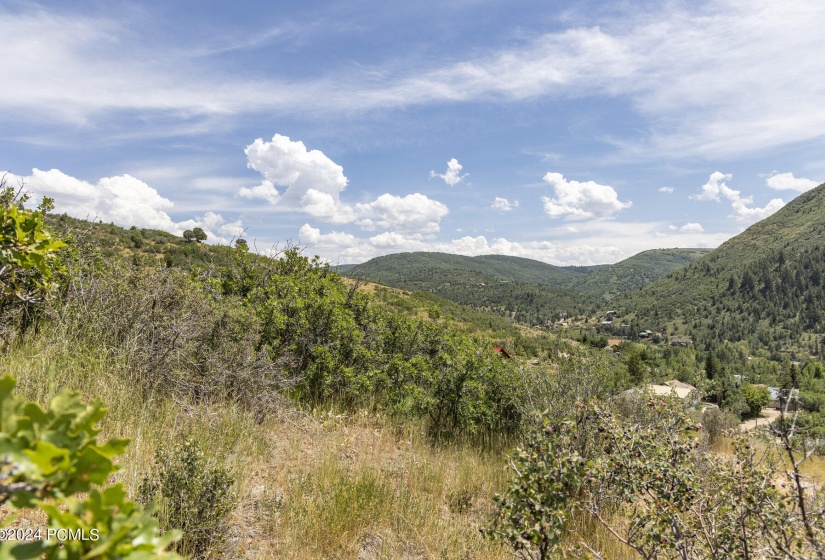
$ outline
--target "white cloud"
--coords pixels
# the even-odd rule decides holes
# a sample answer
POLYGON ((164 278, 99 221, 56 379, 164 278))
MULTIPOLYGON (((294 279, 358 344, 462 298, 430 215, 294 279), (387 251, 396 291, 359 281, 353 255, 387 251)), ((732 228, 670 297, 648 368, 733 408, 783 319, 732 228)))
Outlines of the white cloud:
POLYGON ((444 174, 439 174, 434 171, 430 171, 430 178, 434 178, 439 177, 443 179, 447 185, 454 186, 462 181, 469 175, 467 174, 461 175, 460 173, 463 167, 454 157, 447 162, 447 169, 444 174))
POLYGON ((491 206, 493 208, 503 212, 511 211, 519 206, 519 201, 515 200, 511 203, 508 199, 496 196, 494 201, 491 206))
POLYGON ((782 199, 773 199, 769 201, 765 207, 749 207, 753 202, 753 197, 747 197, 731 202, 732 214, 729 214, 743 227, 753 224, 770 216, 786 205, 782 199))
POLYGON ((351 222, 356 219, 356 214, 350 206, 341 202, 336 195, 314 189, 308 189, 300 200, 300 204, 301 210, 315 217, 327 222, 336 223, 346 223, 351 222))
POLYGON ((666 194, 670 194, 674 192, 675 192, 675 188, 671 187, 662 187, 658 189, 658 191, 666 194))
POLYGON ((720 201, 720 194, 731 200, 738 200, 740 192, 730 188, 723 181, 728 181, 732 180, 732 174, 726 174, 716 171, 711 174, 707 183, 702 186, 700 194, 690 196, 691 199, 705 201, 707 200, 720 201))
POLYGON ((142 228, 159 229, 178 235, 188 228, 201 227, 208 234, 210 242, 227 243, 227 239, 217 234, 222 233, 236 237, 244 228, 240 221, 229 223, 219 214, 207 211, 203 216, 176 223, 167 213, 174 205, 172 201, 160 195, 156 190, 137 178, 127 175, 102 178, 95 184, 72 177, 56 169, 45 171, 34 168, 30 176, 22 177, 9 175, 9 180, 24 184, 27 190, 40 199, 44 196, 55 198, 55 211, 83 219, 93 219, 126 227, 136 226, 142 228))
POLYGON ((348 263, 361 262, 380 255, 400 252, 419 251, 434 251, 471 256, 490 254, 502 254, 525 257, 553 263, 597 264, 619 260, 625 256, 617 246, 597 246, 585 244, 573 245, 566 243, 554 243, 545 241, 527 242, 516 242, 501 238, 488 239, 484 236, 467 236, 446 241, 427 241, 419 234, 405 234, 397 232, 384 232, 368 238, 358 238, 342 232, 333 232, 323 235, 320 230, 305 224, 300 231, 300 242, 307 246, 308 251, 319 254, 332 262, 348 263))
MULTIPOLYGON (((335 202, 347 186, 347 179, 344 175, 344 168, 330 159, 319 150, 308 150, 300 140, 294 142, 287 136, 276 134, 268 143, 259 138, 245 148, 248 167, 259 172, 269 182, 253 189, 242 189, 242 196, 261 198, 294 206, 300 206, 302 200, 310 190, 330 195, 335 202), (271 193, 275 186, 286 187, 285 193, 271 193)), ((318 199, 317 195, 311 195, 311 203, 316 203, 318 199)))
POLYGON ((355 208, 358 214, 362 219, 357 223, 365 229, 385 228, 405 232, 414 232, 426 234, 439 232, 440 226, 440 221, 448 212, 447 206, 420 193, 403 196, 388 194, 382 194, 374 202, 357 204, 355 208))
POLYGON ((387 193, 380 195, 372 202, 349 205, 340 200, 340 194, 346 189, 348 181, 342 168, 319 150, 307 150, 303 142, 290 140, 287 136, 275 134, 269 143, 258 139, 245 149, 249 167, 260 172, 264 178, 262 184, 252 188, 243 187, 236 192, 240 197, 265 200, 272 205, 300 210, 323 221, 336 224, 355 222, 364 229, 373 230, 378 228, 429 234, 440 231, 440 221, 448 212, 446 205, 419 193, 400 196, 387 193), (286 188, 282 194, 276 185, 286 188))
POLYGON ((523 44, 413 76, 373 94, 385 103, 424 103, 436 101, 465 101, 494 98, 506 101, 573 96, 624 96, 642 115, 649 118, 650 128, 640 142, 619 143, 627 156, 646 158, 670 154, 697 154, 709 157, 757 152, 779 145, 822 137, 825 124, 822 100, 825 95, 825 58, 804 54, 819 52, 821 30, 825 22, 825 6, 815 0, 790 0, 782 3, 771 0, 714 0, 698 3, 669 2, 649 10, 630 8, 622 15, 610 10, 601 25, 594 25, 593 13, 585 17, 589 27, 574 27, 536 37, 523 44))
POLYGON ((602 221, 577 222, 575 231, 568 231, 568 224, 560 224, 540 233, 540 237, 556 239, 560 241, 532 240, 513 241, 504 237, 476 236, 469 235, 445 240, 436 240, 420 234, 388 231, 369 237, 362 238, 342 232, 321 233, 319 229, 306 225, 301 230, 301 243, 308 245, 307 250, 332 262, 347 263, 361 262, 380 255, 410 251, 433 251, 472 256, 488 254, 500 254, 524 257, 559 265, 584 265, 612 263, 649 249, 680 247, 715 247, 731 237, 731 233, 705 233, 698 223, 688 223, 680 227, 661 222, 636 222, 602 221))
POLYGON ((321 234, 320 229, 311 227, 309 224, 304 224, 299 231, 299 238, 301 243, 313 246, 318 246, 328 248, 346 248, 358 244, 359 240, 354 236, 350 234, 339 232, 334 232, 327 234, 321 234))
POLYGON ((767 186, 776 190, 792 190, 800 192, 805 192, 814 188, 820 184, 807 178, 797 178, 792 173, 788 172, 786 173, 778 173, 771 176, 767 180, 767 186))
POLYGON ((272 205, 276 205, 280 201, 281 197, 279 192, 271 181, 264 179, 261 184, 251 188, 243 187, 237 191, 237 195, 249 199, 262 199, 272 205))
POLYGON ((705 201, 714 201, 721 202, 721 196, 730 201, 732 212, 729 217, 734 218, 740 226, 745 227, 763 219, 773 214, 785 205, 784 201, 780 199, 771 199, 764 208, 752 207, 753 201, 753 196, 742 197, 740 191, 730 188, 724 181, 731 181, 734 176, 716 171, 710 175, 708 182, 702 186, 701 191, 698 195, 691 195, 690 199, 705 201))
POLYGON ((561 173, 548 172, 542 179, 555 189, 555 198, 541 197, 545 212, 550 218, 563 218, 567 220, 600 219, 608 219, 621 210, 631 207, 632 202, 622 202, 618 200, 618 195, 612 187, 596 183, 592 181, 582 182, 566 180, 561 173))

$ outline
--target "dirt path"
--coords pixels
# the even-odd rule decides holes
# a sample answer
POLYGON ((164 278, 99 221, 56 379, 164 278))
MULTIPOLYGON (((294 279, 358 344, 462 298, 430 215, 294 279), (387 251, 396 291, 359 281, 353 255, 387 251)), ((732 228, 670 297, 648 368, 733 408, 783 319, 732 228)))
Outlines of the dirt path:
POLYGON ((780 412, 772 408, 764 408, 761 412, 761 417, 753 419, 744 422, 739 425, 739 432, 748 432, 760 427, 766 426, 772 422, 780 416, 780 412))

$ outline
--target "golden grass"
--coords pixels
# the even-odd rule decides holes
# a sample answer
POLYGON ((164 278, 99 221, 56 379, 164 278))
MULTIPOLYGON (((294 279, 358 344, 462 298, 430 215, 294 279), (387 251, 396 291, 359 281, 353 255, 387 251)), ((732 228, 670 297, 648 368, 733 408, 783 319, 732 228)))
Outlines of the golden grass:
POLYGON ((88 350, 63 348, 59 343, 46 343, 41 337, 36 348, 23 346, 0 358, 0 372, 16 376, 20 394, 44 404, 63 387, 81 391, 88 399, 101 398, 110 409, 102 424, 102 438, 117 436, 132 439, 126 453, 120 458, 117 478, 134 497, 141 480, 151 471, 156 450, 178 446, 185 438, 197 439, 207 456, 232 469, 237 481, 238 505, 232 517, 226 557, 257 559, 286 558, 305 559, 328 558, 468 558, 489 559, 508 558, 505 548, 481 538, 477 525, 487 520, 493 494, 502 490, 508 478, 501 451, 484 452, 459 445, 435 447, 429 443, 421 426, 400 426, 378 415, 364 413, 348 416, 331 411, 282 414, 257 423, 252 415, 230 404, 177 402, 163 395, 145 399, 136 393, 127 366, 88 350))

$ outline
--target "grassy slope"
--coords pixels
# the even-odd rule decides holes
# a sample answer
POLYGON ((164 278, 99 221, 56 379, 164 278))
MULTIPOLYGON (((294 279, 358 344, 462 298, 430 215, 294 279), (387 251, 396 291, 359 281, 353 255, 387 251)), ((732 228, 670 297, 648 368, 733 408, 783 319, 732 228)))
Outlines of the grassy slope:
POLYGON ((508 475, 501 465, 501 449, 484 452, 467 447, 433 448, 414 424, 402 429, 382 417, 364 413, 352 417, 325 410, 309 414, 289 410, 260 422, 231 404, 180 402, 159 395, 146 401, 136 398, 128 369, 95 354, 95 349, 67 348, 46 333, 33 346, 25 345, 0 358, 0 369, 17 377, 21 393, 44 404, 61 387, 79 390, 89 399, 101 398, 110 408, 103 422, 103 437, 129 437, 132 442, 119 462, 118 478, 133 496, 141 480, 151 471, 155 450, 176 448, 185 438, 195 438, 208 457, 219 458, 220 464, 231 469, 237 480, 238 504, 232 515, 230 537, 224 552, 226 557, 256 559, 283 558, 359 558, 363 551, 374 553, 370 558, 433 557, 499 559, 508 558, 503 548, 480 539, 475 525, 492 506, 491 496, 502 489, 508 475))
POLYGON ((582 313, 591 302, 579 294, 550 285, 567 281, 581 273, 527 259, 500 256, 468 257, 438 253, 403 253, 374 259, 344 272, 347 276, 360 277, 401 289, 428 292, 457 303, 495 312, 528 324, 538 324, 555 317, 561 312, 582 313))

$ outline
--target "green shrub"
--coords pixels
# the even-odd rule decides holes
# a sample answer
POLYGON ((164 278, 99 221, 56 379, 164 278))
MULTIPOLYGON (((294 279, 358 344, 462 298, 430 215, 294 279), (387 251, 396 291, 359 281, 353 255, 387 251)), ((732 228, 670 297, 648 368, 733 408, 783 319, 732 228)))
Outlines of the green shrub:
POLYGON ((578 454, 571 436, 572 431, 554 429, 547 416, 542 415, 534 428, 530 430, 523 445, 510 455, 508 463, 516 475, 505 493, 494 497, 497 508, 490 526, 480 531, 491 539, 501 540, 508 544, 520 558, 541 559, 563 557, 566 551, 566 534, 573 517, 580 508, 580 502, 576 498, 589 470, 594 466, 578 454))
POLYGON ((712 445, 717 442, 722 435, 727 431, 737 427, 740 422, 739 417, 729 411, 720 409, 715 408, 709 408, 702 413, 701 424, 707 440, 708 444, 712 445))
POLYGON ((26 210, 23 205, 29 197, 25 193, 15 192, 1 177, 0 182, 0 350, 7 346, 16 334, 25 332, 34 322, 42 308, 42 304, 54 286, 52 277, 59 268, 56 252, 66 245, 44 229, 43 214, 53 207, 52 199, 45 198, 36 211, 26 210))
POLYGON ((739 389, 747 405, 748 409, 746 412, 747 417, 752 418, 759 417, 762 409, 766 407, 771 400, 771 395, 769 389, 764 386, 760 386, 746 383, 739 389))
POLYGON ((186 442, 172 453, 161 451, 156 456, 156 472, 143 481, 139 490, 140 500, 145 503, 156 502, 159 507, 156 514, 163 528, 181 530, 183 535, 177 546, 178 551, 196 558, 208 558, 225 540, 228 528, 227 518, 236 504, 233 489, 234 479, 226 469, 210 466, 198 444, 191 440, 186 442))

